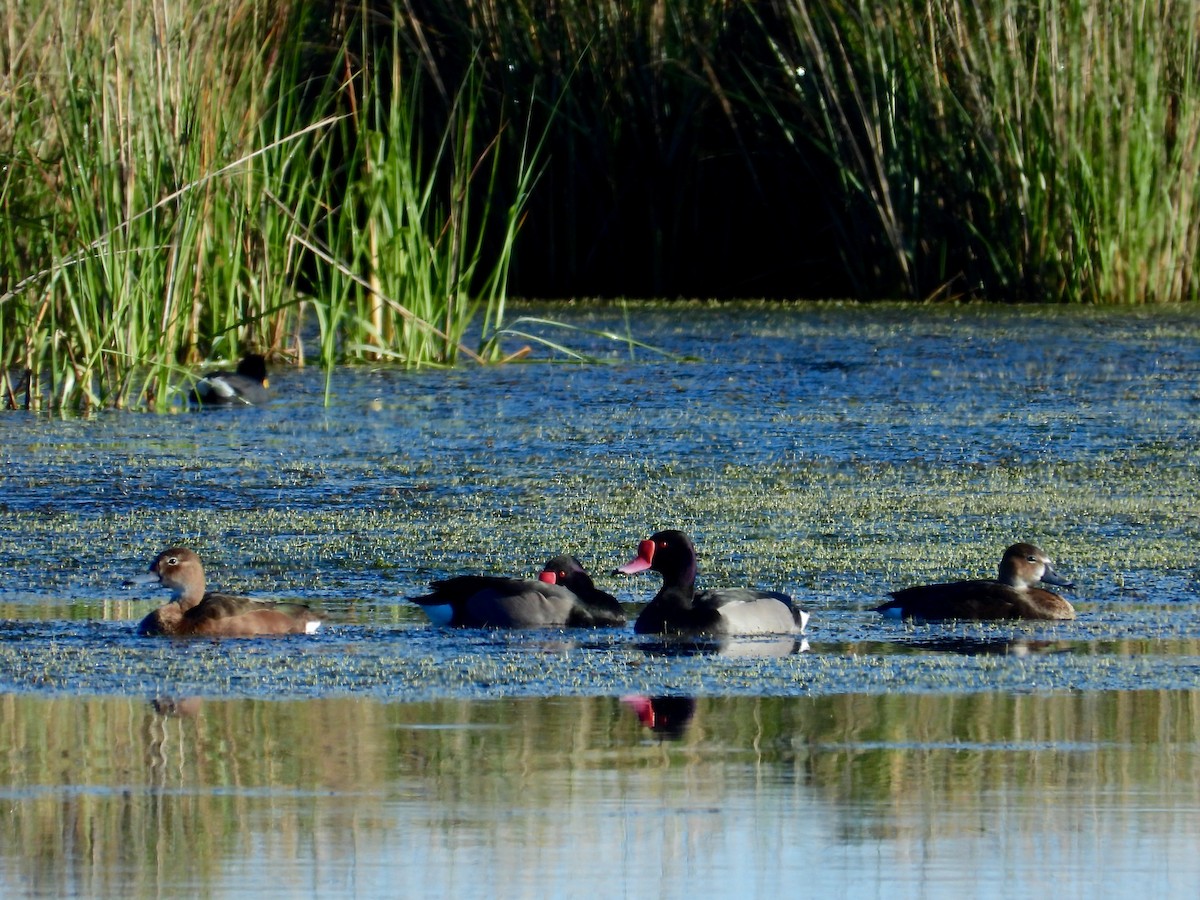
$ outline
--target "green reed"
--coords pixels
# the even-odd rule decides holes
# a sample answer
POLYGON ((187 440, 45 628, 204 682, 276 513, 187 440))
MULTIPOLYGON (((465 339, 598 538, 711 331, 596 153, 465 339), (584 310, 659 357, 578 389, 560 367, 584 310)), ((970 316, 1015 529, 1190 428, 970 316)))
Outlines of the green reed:
MULTIPOLYGON (((483 243, 500 172, 501 144, 482 133, 477 113, 482 94, 474 71, 454 93, 441 133, 424 133, 418 125, 429 118, 423 108, 430 100, 422 88, 420 73, 407 68, 396 30, 390 47, 368 60, 349 90, 356 92, 355 113, 343 120, 343 144, 354 148, 346 163, 347 190, 343 202, 323 222, 321 245, 308 248, 326 261, 328 278, 319 294, 328 297, 321 319, 342 318, 343 356, 361 359, 386 359, 409 364, 455 362, 461 354, 479 361, 483 357, 464 343, 464 335, 482 306, 486 308, 485 333, 501 325, 506 294, 506 256, 511 253, 511 239, 495 261, 487 258, 483 243), (387 91, 375 88, 381 74, 371 68, 372 60, 386 67, 387 91)), ((518 186, 513 203, 499 214, 506 237, 514 236, 522 204, 532 182, 533 168, 526 160, 511 170, 518 186)))
POLYGON ((87 407, 170 402, 175 364, 192 360, 211 347, 213 311, 235 293, 242 276, 224 239, 234 200, 216 178, 238 141, 244 85, 224 74, 247 64, 245 29, 234 12, 177 20, 168 4, 109 3, 60 6, 22 23, 30 39, 24 47, 8 47, 9 77, 35 87, 27 102, 6 105, 3 124, 16 175, 5 185, 4 206, 44 210, 37 222, 9 220, 10 233, 21 235, 21 248, 8 244, 6 292, 0 298, 6 372, 26 378, 24 404, 87 407))
MULTIPOLYGON (((1133 7, 1106 0, 1060 0, 1036 6, 1005 0, 932 0, 887 9, 861 2, 689 0, 674 4, 570 0, 551 8, 521 0, 412 1, 401 9, 367 0, 244 0, 223 8, 152 0, 73 1, 48 7, 8 2, 0 46, 0 341, 4 404, 76 407, 177 404, 201 359, 234 358, 249 348, 295 363, 383 360, 409 365, 500 359, 511 279, 611 290, 632 273, 650 291, 687 283, 705 291, 712 255, 741 259, 747 213, 771 243, 783 271, 827 276, 861 296, 1143 303, 1197 299, 1200 244, 1200 41, 1189 4, 1175 0, 1133 7)), ((820 289, 798 280, 791 297, 820 289)))
POLYGON ((844 203, 850 212, 841 218, 844 255, 866 293, 889 289, 904 296, 979 295, 992 298, 1140 303, 1196 299, 1200 289, 1194 266, 1200 246, 1200 199, 1196 191, 1200 131, 1200 40, 1191 3, 1171 2, 1132 6, 1095 0, 1066 0, 1033 6, 1009 0, 938 0, 886 9, 865 2, 834 6, 791 0, 777 4, 780 20, 761 19, 784 75, 761 91, 781 128, 798 146, 814 140, 836 165, 840 180, 834 203, 844 203))
POLYGON ((10 5, 2 61, 16 90, 0 103, 1 203, 7 224, 0 239, 0 362, 8 376, 4 402, 9 406, 103 407, 175 405, 189 388, 193 364, 205 358, 235 358, 248 348, 303 363, 302 330, 310 319, 317 323, 319 362, 326 367, 350 358, 385 358, 416 364, 483 356, 463 345, 465 331, 482 307, 492 333, 502 326, 508 260, 495 261, 481 241, 496 227, 509 254, 523 198, 533 183, 532 155, 503 171, 516 173, 497 227, 487 199, 501 174, 496 136, 480 133, 473 108, 481 94, 471 82, 444 101, 450 113, 424 108, 418 62, 400 52, 399 41, 376 48, 352 30, 340 38, 304 6, 249 0, 231 7, 109 0, 100 4, 68 4, 38 12, 10 5), (427 148, 429 129, 413 119, 446 120, 440 149, 427 148))

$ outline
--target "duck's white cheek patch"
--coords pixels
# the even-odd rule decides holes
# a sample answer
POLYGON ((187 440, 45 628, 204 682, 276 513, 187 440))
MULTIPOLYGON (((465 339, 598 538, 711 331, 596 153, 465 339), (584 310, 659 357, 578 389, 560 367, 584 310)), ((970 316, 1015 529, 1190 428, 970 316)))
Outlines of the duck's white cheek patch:
POLYGON ((321 628, 321 622, 317 621, 310 621, 305 623, 305 634, 314 634, 321 628))

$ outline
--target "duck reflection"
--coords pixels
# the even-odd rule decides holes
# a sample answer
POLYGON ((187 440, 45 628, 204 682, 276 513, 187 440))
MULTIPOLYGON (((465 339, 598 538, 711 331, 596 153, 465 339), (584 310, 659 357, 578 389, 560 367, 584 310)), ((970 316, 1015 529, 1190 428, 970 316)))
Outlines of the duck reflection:
POLYGON ((684 696, 674 696, 648 697, 636 695, 623 697, 621 701, 632 709, 642 725, 666 740, 679 740, 684 736, 695 714, 697 702, 695 698, 684 696))
POLYGON ((195 742, 203 699, 195 696, 184 697, 158 696, 148 700, 149 713, 146 717, 145 748, 149 784, 157 791, 179 784, 187 771, 188 748, 195 742))
POLYGON ((199 714, 203 701, 201 697, 177 697, 161 696, 151 699, 150 704, 155 713, 165 717, 190 718, 199 714))
POLYGON ((1010 656, 1019 658, 1055 652, 1070 652, 1070 643, 1063 641, 1033 640, 1021 638, 990 638, 954 637, 922 639, 909 642, 909 646, 919 650, 937 652, 949 652, 969 656, 1010 656))
POLYGON ((636 646, 648 655, 670 657, 684 657, 712 655, 733 658, 780 658, 809 651, 810 647, 807 638, 795 635, 772 635, 763 637, 753 636, 715 638, 695 638, 677 639, 667 638, 639 641, 636 646))

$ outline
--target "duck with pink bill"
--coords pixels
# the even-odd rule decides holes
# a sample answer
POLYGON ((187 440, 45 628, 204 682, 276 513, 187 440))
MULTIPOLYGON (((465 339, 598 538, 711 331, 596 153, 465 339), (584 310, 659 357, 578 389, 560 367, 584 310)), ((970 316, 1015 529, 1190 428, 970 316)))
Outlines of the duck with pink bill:
POLYGON ((745 588, 695 589, 698 567, 696 547, 688 536, 679 530, 664 530, 639 543, 637 557, 614 571, 625 574, 655 571, 662 575, 663 586, 637 618, 635 633, 690 636, 715 635, 789 634, 803 632, 810 615, 794 605, 793 598, 786 593, 745 588))

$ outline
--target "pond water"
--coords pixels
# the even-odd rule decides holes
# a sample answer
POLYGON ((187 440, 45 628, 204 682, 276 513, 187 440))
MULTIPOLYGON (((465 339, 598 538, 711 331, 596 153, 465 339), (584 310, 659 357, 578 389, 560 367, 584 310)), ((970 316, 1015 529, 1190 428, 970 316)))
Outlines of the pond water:
POLYGON ((1197 436, 1200 313, 1189 311, 822 305, 790 307, 628 304, 536 309, 578 329, 544 331, 601 361, 415 372, 365 366, 337 370, 328 385, 317 370, 274 370, 275 402, 264 408, 176 414, 0 415, 0 896, 623 896, 833 896, 1196 895, 1200 820, 1200 595, 1194 550, 1200 525, 1197 436), (701 548, 701 582, 789 589, 813 615, 806 638, 681 645, 644 641, 626 630, 510 633, 435 630, 408 601, 429 579, 464 572, 532 573, 556 553, 575 552, 631 613, 658 588, 653 576, 609 576, 654 529, 687 529, 701 548), (120 584, 174 542, 199 551, 214 587, 316 604, 329 618, 317 637, 221 642, 137 639, 133 625, 166 596, 120 584), (1005 546, 1019 539, 1041 544, 1075 583, 1076 623, 903 625, 870 612, 895 586, 991 574, 1005 546), (600 336, 601 330, 649 342, 666 355, 600 336))

